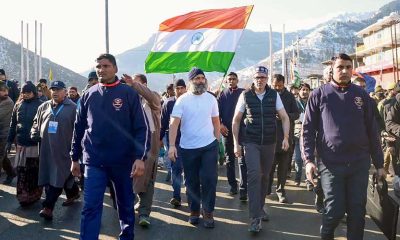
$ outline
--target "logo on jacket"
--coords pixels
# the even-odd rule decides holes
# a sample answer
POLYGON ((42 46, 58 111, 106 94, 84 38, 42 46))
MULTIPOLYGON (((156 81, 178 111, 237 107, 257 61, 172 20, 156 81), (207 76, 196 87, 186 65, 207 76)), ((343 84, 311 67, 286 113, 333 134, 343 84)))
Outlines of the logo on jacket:
POLYGON ((363 99, 360 97, 355 97, 354 102, 358 108, 359 109, 361 109, 363 105, 363 99))
POLYGON ((119 111, 122 107, 123 103, 122 99, 118 98, 117 98, 113 100, 113 105, 116 111, 119 111))

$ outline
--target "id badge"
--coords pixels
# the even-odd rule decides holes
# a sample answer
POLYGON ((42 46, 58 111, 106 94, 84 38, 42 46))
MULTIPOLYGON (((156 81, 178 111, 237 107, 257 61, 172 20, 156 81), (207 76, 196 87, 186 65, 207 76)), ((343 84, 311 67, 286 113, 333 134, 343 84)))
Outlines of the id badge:
POLYGON ((53 134, 57 133, 58 123, 59 122, 53 121, 49 121, 48 133, 52 133, 53 134))

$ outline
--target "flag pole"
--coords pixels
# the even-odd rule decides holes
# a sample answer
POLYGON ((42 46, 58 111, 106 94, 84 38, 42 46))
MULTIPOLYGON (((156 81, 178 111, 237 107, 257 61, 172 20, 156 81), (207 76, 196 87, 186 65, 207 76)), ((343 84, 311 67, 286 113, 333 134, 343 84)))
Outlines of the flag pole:
POLYGON ((42 77, 42 23, 40 23, 39 40, 39 79, 43 78, 42 77))
POLYGON ((33 81, 34 79, 34 84, 37 85, 38 81, 38 77, 37 79, 38 73, 38 67, 37 50, 37 20, 35 20, 35 25, 34 30, 35 28, 34 33, 35 31, 34 40, 34 47, 35 51, 34 58, 34 76, 33 81))
POLYGON ((26 58, 26 81, 29 81, 30 80, 29 67, 29 25, 30 24, 26 23, 26 36, 27 34, 26 39, 27 43, 26 56, 27 60, 26 58))
POLYGON ((106 53, 109 53, 109 27, 108 10, 108 0, 105 0, 105 23, 106 39, 106 53))
POLYGON ((21 57, 20 55, 21 59, 20 58, 21 62, 21 71, 20 69, 21 74, 20 85, 21 87, 24 81, 24 24, 22 20, 21 22, 21 57))
POLYGON ((285 24, 283 24, 282 39, 282 75, 286 77, 288 77, 284 75, 286 75, 285 66, 286 65, 285 58, 285 24))
POLYGON ((270 24, 269 40, 270 42, 269 46, 270 54, 270 70, 269 79, 270 83, 272 81, 273 69, 273 56, 272 39, 272 25, 270 24))

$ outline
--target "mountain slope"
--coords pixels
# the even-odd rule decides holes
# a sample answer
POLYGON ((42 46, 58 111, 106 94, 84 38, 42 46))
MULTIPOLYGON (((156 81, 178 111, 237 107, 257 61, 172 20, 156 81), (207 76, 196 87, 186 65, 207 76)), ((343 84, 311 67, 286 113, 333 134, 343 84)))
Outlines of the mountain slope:
MULTIPOLYGON (((20 82, 20 66, 21 68, 20 59, 20 45, 5 38, 0 36, 0 68, 5 69, 8 79, 12 79, 20 82)), ((54 80, 60 80, 65 82, 69 86, 75 85, 81 90, 86 84, 86 78, 81 75, 70 70, 60 65, 53 62, 46 58, 42 58, 42 78, 48 78, 50 67, 52 70, 54 80)), ((27 80, 35 81, 33 78, 34 74, 34 52, 30 51, 29 56, 30 74, 30 78, 32 78, 27 80)), ((26 65, 26 59, 25 62, 26 65)))

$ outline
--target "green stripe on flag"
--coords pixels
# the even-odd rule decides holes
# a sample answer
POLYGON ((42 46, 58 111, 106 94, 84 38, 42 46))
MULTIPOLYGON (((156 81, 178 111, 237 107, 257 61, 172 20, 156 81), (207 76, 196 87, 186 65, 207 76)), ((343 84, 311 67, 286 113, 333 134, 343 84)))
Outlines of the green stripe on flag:
POLYGON ((235 52, 211 52, 205 51, 203 52, 173 52, 175 53, 167 52, 150 52, 145 62, 145 69, 146 73, 170 73, 189 72, 191 68, 195 66, 201 69, 206 72, 227 72, 227 71, 234 56, 235 52))

